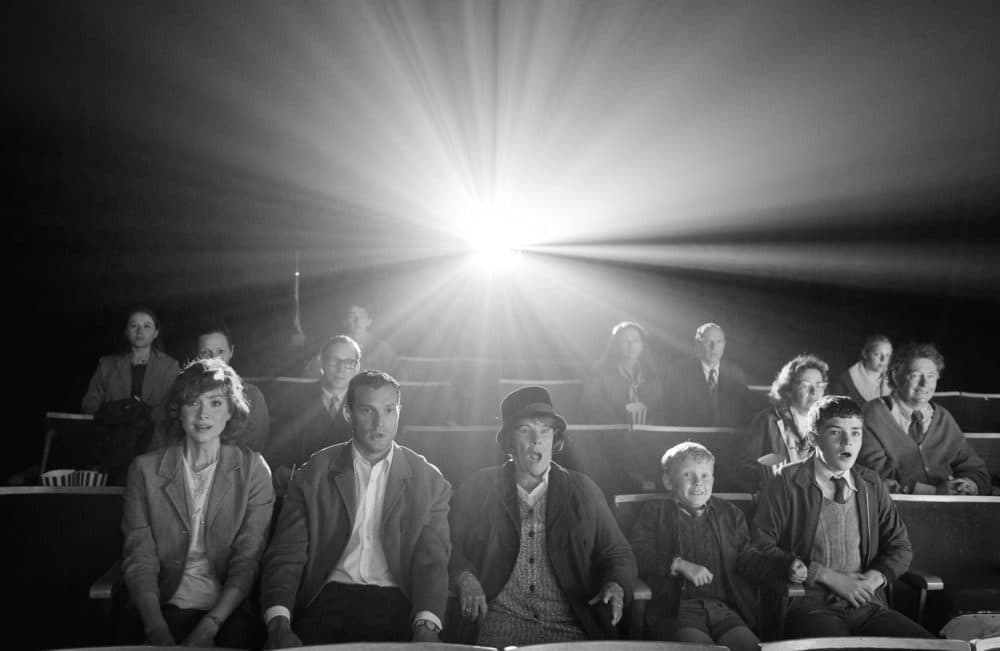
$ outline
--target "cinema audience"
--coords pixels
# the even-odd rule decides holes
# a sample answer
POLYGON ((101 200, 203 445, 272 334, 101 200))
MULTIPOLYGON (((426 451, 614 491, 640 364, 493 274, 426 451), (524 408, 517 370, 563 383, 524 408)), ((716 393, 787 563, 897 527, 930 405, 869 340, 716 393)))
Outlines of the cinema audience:
POLYGON ((447 515, 451 488, 438 469, 423 457, 395 443, 401 404, 400 386, 393 377, 379 371, 365 371, 351 378, 345 398, 345 414, 353 428, 351 441, 328 447, 314 454, 292 479, 263 561, 261 585, 261 604, 268 630, 268 649, 356 641, 437 641, 447 602, 450 543, 447 515))
POLYGON ((829 396, 816 401, 810 409, 805 429, 816 454, 786 466, 764 487, 751 527, 753 550, 751 561, 744 567, 751 577, 760 582, 788 581, 804 584, 806 595, 790 601, 785 626, 786 638, 833 637, 856 635, 921 638, 933 637, 921 626, 888 606, 884 590, 908 569, 913 555, 905 526, 882 479, 873 471, 855 464, 862 442, 863 420, 858 406, 847 396, 829 396))
POLYGON ((740 439, 738 454, 738 472, 737 482, 746 492, 758 492, 762 481, 785 465, 808 458, 813 453, 813 439, 808 435, 809 410, 824 394, 827 384, 828 365, 813 354, 800 354, 785 364, 772 382, 768 396, 773 405, 759 413, 752 420, 746 435, 740 439))
POLYGON ((465 481, 452 500, 451 530, 453 546, 449 570, 452 587, 457 594, 463 621, 479 623, 476 644, 501 647, 556 641, 613 638, 637 572, 634 557, 599 488, 587 476, 567 470, 552 461, 552 453, 562 448, 566 440, 566 422, 555 410, 546 389, 533 386, 519 389, 505 396, 500 411, 502 425, 497 434, 497 443, 509 459, 504 465, 480 470, 465 481))
POLYGON ((829 395, 848 395, 860 406, 873 399, 889 395, 891 391, 888 374, 888 370, 893 350, 891 342, 887 336, 880 334, 875 334, 867 337, 861 350, 859 360, 835 378, 828 388, 829 395))
POLYGON ((170 390, 167 406, 169 445, 135 458, 128 471, 122 526, 124 536, 123 575, 132 604, 139 615, 147 644, 256 648, 263 640, 263 631, 254 609, 246 603, 257 577, 274 504, 270 472, 261 455, 242 446, 240 433, 249 411, 240 378, 222 359, 192 361, 180 374, 170 390))
MULTIPOLYGON (((245 396, 250 410, 247 422, 241 435, 247 446, 256 451, 263 451, 268 441, 270 430, 270 415, 266 401, 260 389, 251 383, 244 382, 243 387, 245 396)), ((204 359, 218 358, 230 365, 235 349, 230 333, 224 325, 205 331, 199 335, 197 345, 199 358, 204 359)))
POLYGON ((723 358, 726 346, 725 332, 717 323, 704 323, 696 329, 694 356, 681 360, 668 371, 666 379, 666 420, 668 424, 709 427, 744 427, 748 418, 749 392, 745 374, 738 366, 723 358))
MULTIPOLYGON (((786 636, 874 635, 924 637, 930 634, 886 605, 884 588, 908 568, 911 556, 907 534, 888 492, 990 495, 990 474, 948 411, 932 401, 945 360, 933 344, 907 344, 895 352, 884 334, 867 337, 858 361, 838 376, 827 397, 828 365, 813 354, 800 354, 782 366, 768 391, 772 406, 757 414, 739 443, 737 483, 743 491, 762 492, 750 536, 740 509, 712 497, 715 456, 697 442, 677 445, 662 456, 663 482, 672 499, 646 503, 633 531, 634 557, 594 481, 551 460, 567 444, 566 425, 544 387, 523 387, 503 399, 497 441, 508 462, 473 474, 453 495, 448 536, 448 483, 427 460, 394 443, 401 403, 398 383, 385 373, 359 371, 374 364, 397 365, 392 347, 370 335, 371 317, 363 307, 351 304, 345 323, 365 344, 343 334, 328 339, 317 357, 319 381, 298 386, 275 412, 273 437, 265 397, 229 367, 235 348, 225 327, 206 329, 198 338, 198 358, 178 374, 177 362, 157 349, 158 320, 146 307, 130 312, 125 331, 129 351, 101 358, 81 405, 90 414, 117 400, 142 404, 159 418, 159 448, 136 458, 129 467, 125 497, 123 574, 132 601, 134 630, 141 623, 146 643, 252 648, 264 642, 265 630, 247 599, 258 573, 274 502, 271 472, 259 449, 276 469, 274 485, 290 499, 265 565, 263 602, 269 646, 354 640, 437 640, 444 616, 445 580, 457 595, 459 618, 478 644, 499 646, 613 637, 638 569, 654 590, 646 621, 648 635, 656 639, 723 644, 735 649, 755 649, 756 604, 743 575, 762 582, 788 580, 806 585, 806 598, 792 601, 786 636), (378 528, 384 503, 404 503, 400 531, 378 528), (375 556, 364 556, 362 537, 375 532, 375 556), (399 493, 403 477, 419 479, 419 491, 399 493), (354 480, 326 480, 330 470, 354 480)), ((645 328, 626 320, 613 326, 606 350, 583 382, 582 412, 587 423, 738 426, 749 401, 742 370, 724 360, 725 334, 717 324, 705 323, 696 330, 696 355, 661 377, 650 357, 645 328)), ((631 485, 617 492, 646 489, 635 459, 623 451, 623 459, 605 458, 631 485)))
POLYGON ((953 495, 991 495, 990 477, 985 463, 969 445, 956 421, 946 409, 932 401, 940 375, 945 366, 944 358, 933 343, 910 343, 900 348, 893 361, 891 371, 892 395, 872 400, 864 405, 865 434, 858 463, 873 470, 885 479, 893 492, 946 494, 953 495))
POLYGON ((135 399, 150 407, 154 423, 161 421, 164 415, 164 406, 169 390, 179 371, 178 362, 160 350, 157 341, 159 334, 159 322, 153 310, 144 307, 134 309, 128 314, 124 331, 128 347, 125 352, 101 357, 98 366, 90 380, 88 388, 81 402, 83 413, 94 414, 105 404, 118 401, 135 399))
POLYGON ((624 320, 613 327, 605 350, 590 373, 584 380, 581 401, 581 409, 585 423, 593 424, 614 424, 625 423, 659 425, 663 420, 663 384, 648 348, 646 331, 639 323, 624 320))
POLYGON ((645 502, 630 535, 640 575, 650 586, 653 596, 645 611, 647 638, 674 641, 723 645, 734 651, 752 651, 757 649, 759 640, 752 630, 757 620, 756 594, 753 587, 740 573, 749 551, 750 535, 743 513, 737 506, 712 496, 715 473, 715 457, 706 447, 694 442, 685 442, 671 448, 662 456, 663 484, 672 499, 645 502))

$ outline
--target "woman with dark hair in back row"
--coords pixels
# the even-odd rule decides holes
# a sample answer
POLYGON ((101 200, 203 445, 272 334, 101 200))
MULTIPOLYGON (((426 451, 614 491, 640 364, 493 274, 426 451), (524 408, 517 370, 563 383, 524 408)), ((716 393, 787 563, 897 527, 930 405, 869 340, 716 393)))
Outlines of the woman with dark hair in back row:
POLYGON ((652 359, 646 342, 647 338, 646 330, 638 322, 624 321, 613 326, 606 349, 584 382, 581 401, 584 422, 591 424, 662 424, 664 415, 664 395, 662 379, 652 359))
POLYGON ((129 349, 122 353, 101 357, 81 402, 83 413, 94 414, 106 403, 134 398, 148 405, 152 410, 153 421, 159 422, 163 415, 163 406, 172 383, 180 370, 177 361, 159 349, 157 341, 160 332, 158 319, 152 310, 143 307, 133 309, 127 317, 124 333, 129 349))
POLYGON ((124 536, 123 575, 132 603, 141 621, 146 642, 156 645, 184 644, 194 646, 259 647, 264 634, 255 609, 245 603, 257 577, 274 504, 274 496, 269 469, 260 454, 232 442, 239 440, 249 412, 240 377, 219 358, 192 361, 177 378, 168 397, 167 446, 135 458, 128 471, 122 526, 124 536))

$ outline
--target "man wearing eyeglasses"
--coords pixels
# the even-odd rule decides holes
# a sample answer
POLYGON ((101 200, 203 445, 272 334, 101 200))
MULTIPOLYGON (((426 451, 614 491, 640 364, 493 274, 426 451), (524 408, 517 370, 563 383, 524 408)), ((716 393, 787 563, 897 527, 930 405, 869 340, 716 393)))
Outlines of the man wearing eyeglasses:
POLYGON ((900 349, 894 357, 890 371, 893 394, 869 401, 864 407, 864 436, 857 463, 875 471, 884 478, 891 491, 921 494, 932 493, 954 495, 989 495, 991 491, 990 478, 986 465, 967 442, 958 424, 948 411, 932 401, 940 374, 944 367, 944 358, 932 343, 915 344, 911 343, 900 349))
POLYGON ((353 339, 345 335, 338 335, 329 339, 320 350, 321 368, 321 380, 294 385, 289 393, 276 406, 277 415, 270 443, 263 454, 271 467, 276 488, 280 491, 285 488, 295 469, 305 463, 313 453, 328 446, 351 439, 352 429, 344 414, 344 400, 350 381, 360 370, 361 348, 353 339))

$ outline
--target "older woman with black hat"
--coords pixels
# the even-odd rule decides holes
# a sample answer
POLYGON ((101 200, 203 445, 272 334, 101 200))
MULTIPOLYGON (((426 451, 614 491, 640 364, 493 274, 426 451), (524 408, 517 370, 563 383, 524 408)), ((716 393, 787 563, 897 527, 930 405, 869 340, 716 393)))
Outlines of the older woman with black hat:
POLYGON ((552 462, 552 454, 566 444, 566 422, 554 409, 548 392, 542 387, 523 387, 505 397, 501 406, 502 425, 496 439, 509 460, 501 466, 483 469, 473 474, 453 496, 451 511, 451 534, 453 546, 449 572, 465 622, 478 622, 477 644, 501 647, 555 641, 612 638, 636 574, 636 561, 599 488, 590 478, 552 462))

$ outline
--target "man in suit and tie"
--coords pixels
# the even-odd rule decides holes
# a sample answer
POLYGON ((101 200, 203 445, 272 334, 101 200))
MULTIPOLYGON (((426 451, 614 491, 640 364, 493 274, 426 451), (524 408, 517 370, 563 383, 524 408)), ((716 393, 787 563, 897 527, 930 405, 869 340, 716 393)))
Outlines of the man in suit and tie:
POLYGON ((394 378, 380 371, 365 371, 352 378, 345 399, 345 414, 353 429, 352 439, 317 452, 295 475, 290 485, 262 565, 261 603, 268 632, 267 649, 355 641, 437 641, 445 610, 448 588, 448 564, 451 548, 447 518, 450 486, 438 470, 423 457, 394 442, 400 413, 400 387, 394 378))
POLYGON ((720 325, 710 322, 702 325, 695 331, 696 357, 681 361, 668 373, 665 385, 667 410, 666 419, 668 423, 677 425, 723 427, 745 427, 748 417, 748 387, 744 372, 737 366, 723 359, 726 343, 725 334, 720 325))
POLYGON ((322 375, 320 380, 296 385, 293 391, 283 399, 275 400, 276 417, 270 440, 264 451, 265 458, 272 469, 276 487, 281 491, 286 487, 293 470, 306 462, 312 454, 321 449, 350 439, 352 431, 344 410, 344 402, 350 380, 358 373, 361 361, 361 348, 355 341, 346 335, 338 335, 329 339, 321 349, 322 375))

